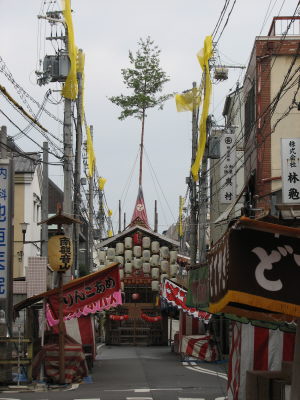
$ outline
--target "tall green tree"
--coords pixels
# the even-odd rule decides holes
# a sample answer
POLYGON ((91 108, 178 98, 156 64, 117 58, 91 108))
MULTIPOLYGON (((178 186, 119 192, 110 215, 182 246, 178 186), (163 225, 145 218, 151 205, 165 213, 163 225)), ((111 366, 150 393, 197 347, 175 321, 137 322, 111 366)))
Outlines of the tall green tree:
POLYGON ((173 95, 169 94, 162 94, 164 84, 170 80, 166 73, 160 66, 160 56, 161 50, 155 45, 153 40, 148 36, 145 40, 141 39, 138 42, 138 49, 135 55, 129 50, 129 59, 131 68, 121 69, 124 85, 132 92, 128 95, 113 96, 108 99, 112 102, 123 109, 119 117, 120 121, 133 116, 141 121, 140 165, 139 184, 142 185, 142 169, 144 138, 144 132, 146 113, 146 109, 157 107, 162 110, 165 101, 173 95))

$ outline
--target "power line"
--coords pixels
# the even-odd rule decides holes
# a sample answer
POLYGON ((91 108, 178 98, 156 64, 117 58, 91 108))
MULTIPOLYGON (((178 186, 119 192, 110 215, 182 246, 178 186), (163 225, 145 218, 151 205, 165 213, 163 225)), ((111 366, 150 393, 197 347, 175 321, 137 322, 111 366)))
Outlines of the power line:
MULTIPOLYGON (((45 128, 36 120, 24 110, 22 106, 18 104, 6 90, 3 86, 0 85, 0 89, 1 93, 4 97, 13 107, 16 111, 30 123, 34 124, 35 125, 31 125, 40 132, 48 141, 52 146, 54 148, 62 152, 62 150, 54 143, 51 140, 48 136, 48 134, 54 138, 62 143, 63 142, 45 128)), ((24 130, 22 132, 25 134, 24 130)))
POLYGON ((227 25, 232 12, 236 3, 236 0, 234 0, 234 2, 231 8, 231 9, 228 14, 226 21, 220 34, 217 40, 216 41, 216 46, 219 41, 223 33, 225 28, 227 25))
MULTIPOLYGON (((282 115, 274 124, 271 130, 268 134, 263 137, 261 143, 255 145, 254 148, 257 149, 264 145, 267 138, 273 134, 277 126, 283 119, 287 117, 292 109, 296 107, 295 104, 295 98, 299 91, 300 87, 299 85, 294 95, 292 102, 285 112, 282 115)), ((236 170, 233 175, 234 177, 240 169, 245 166, 246 163, 251 156, 251 153, 249 153, 248 156, 243 162, 236 170)), ((220 187, 208 196, 208 200, 212 197, 219 193, 221 189, 225 186, 225 184, 221 187, 220 187)), ((237 165, 237 162, 241 160, 244 156, 241 156, 234 165, 237 165)), ((221 178, 213 185, 215 186, 220 182, 221 178)), ((275 110, 277 105, 276 103, 275 110)))
POLYGON ((230 0, 225 0, 225 1, 224 5, 217 22, 214 29, 212 33, 212 37, 214 38, 215 37, 217 33, 221 23, 224 17, 226 11, 230 2, 230 0))
MULTIPOLYGON (((26 99, 28 98, 40 108, 41 107, 40 103, 36 100, 29 94, 25 91, 25 89, 18 84, 15 80, 12 74, 8 69, 2 57, 0 55, 0 72, 2 72, 13 85, 23 101, 24 102, 31 113, 34 114, 29 104, 26 99)), ((63 121, 50 112, 46 109, 44 109, 44 112, 50 117, 59 123, 63 125, 63 121)))
POLYGON ((22 157, 23 158, 29 159, 31 161, 36 164, 45 164, 49 165, 58 166, 62 165, 61 163, 57 163, 45 162, 40 158, 39 159, 35 159, 29 156, 29 154, 41 154, 42 152, 27 153, 20 151, 15 147, 12 147, 8 144, 1 141, 0 140, 0 144, 13 153, 13 154, 16 153, 22 157))
MULTIPOLYGON (((43 149, 42 146, 31 137, 24 132, 23 131, 17 124, 13 121, 0 109, 0 112, 6 117, 9 122, 13 125, 29 139, 34 143, 40 148, 43 149)), ((61 157, 49 150, 48 149, 48 153, 53 155, 56 158, 60 160, 62 160, 62 157, 61 157)))
MULTIPOLYGON (((291 19, 291 20, 286 31, 285 32, 281 37, 281 39, 279 43, 278 49, 279 51, 283 43, 283 41, 287 34, 289 28, 295 19, 291 19)), ((240 141, 244 139, 245 134, 246 133, 242 131, 245 126, 245 122, 241 129, 240 128, 241 137, 235 141, 234 145, 237 145, 240 141)), ((271 72, 275 64, 276 58, 277 60, 278 55, 276 55, 270 68, 267 78, 270 77, 271 72)), ((266 112, 268 112, 269 108, 271 107, 272 103, 269 104, 269 105, 260 117, 260 118, 264 116, 266 112)), ((218 164, 222 161, 222 158, 221 158, 215 163, 213 168, 216 168, 218 164)), ((297 11, 300 1, 298 1, 298 3, 295 9, 293 16, 294 17, 297 11)), ((267 81, 267 79, 265 79, 262 83, 262 88, 264 87, 267 81)), ((257 119, 252 126, 251 131, 257 122, 258 122, 259 118, 257 118, 257 119)), ((294 57, 294 62, 295 62, 297 55, 296 53, 294 57)), ((243 98, 243 103, 245 103, 247 98, 243 98)), ((209 168, 207 172, 210 172, 211 168, 209 168)), ((272 101, 276 100, 275 99, 274 97, 272 101)), ((240 135, 237 135, 237 139, 238 137, 240 135)), ((239 112, 239 109, 236 111, 239 112)), ((295 74, 294 72, 293 77, 295 74)))

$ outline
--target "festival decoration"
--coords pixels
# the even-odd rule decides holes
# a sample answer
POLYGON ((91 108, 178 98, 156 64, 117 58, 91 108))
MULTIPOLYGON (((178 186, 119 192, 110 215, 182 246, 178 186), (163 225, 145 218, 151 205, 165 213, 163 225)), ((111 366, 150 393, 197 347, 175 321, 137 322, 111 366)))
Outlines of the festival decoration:
POLYGON ((117 321, 127 320, 130 317, 127 315, 116 315, 110 314, 109 317, 109 319, 117 321))
POLYGON ((176 284, 170 280, 165 279, 162 290, 162 298, 166 300, 170 304, 187 313, 187 314, 199 319, 208 320, 211 318, 211 314, 207 313, 203 311, 200 311, 195 308, 188 307, 186 304, 187 291, 176 284))
POLYGON ((146 321, 149 322, 157 322, 161 320, 163 318, 160 316, 148 316, 147 314, 143 313, 141 313, 141 318, 146 321))

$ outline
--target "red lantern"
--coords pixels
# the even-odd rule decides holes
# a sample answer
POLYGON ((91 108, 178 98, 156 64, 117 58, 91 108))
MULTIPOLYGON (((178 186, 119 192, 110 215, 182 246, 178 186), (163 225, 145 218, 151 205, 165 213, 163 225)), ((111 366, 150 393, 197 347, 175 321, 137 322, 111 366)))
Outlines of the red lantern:
POLYGON ((140 294, 138 293, 133 293, 132 296, 133 301, 134 300, 138 300, 140 298, 140 294))

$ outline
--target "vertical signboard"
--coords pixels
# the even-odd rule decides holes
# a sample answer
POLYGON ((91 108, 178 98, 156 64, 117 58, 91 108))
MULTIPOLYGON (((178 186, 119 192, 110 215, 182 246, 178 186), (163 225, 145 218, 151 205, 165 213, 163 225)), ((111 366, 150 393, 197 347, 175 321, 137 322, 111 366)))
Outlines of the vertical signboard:
POLYGON ((220 203, 230 203, 235 200, 236 194, 236 177, 235 170, 236 158, 235 135, 232 130, 225 130, 221 137, 220 142, 220 199, 220 203))
POLYGON ((11 170, 10 165, 8 160, 0 159, 0 300, 6 300, 8 296, 9 267, 11 242, 10 239, 10 227, 11 223, 10 208, 11 200, 11 170))
MULTIPOLYGON (((13 275, 12 266, 13 217, 13 164, 12 160, 0 158, 0 309, 4 311, 6 324, 5 325, 6 329, 11 329, 12 323, 12 309, 13 305, 12 292, 13 275)), ((2 347, 0 350, 3 351, 2 347)))
POLYGON ((282 199, 283 203, 294 204, 300 204, 300 159, 299 161, 300 153, 300 138, 294 138, 292 139, 281 139, 281 151, 282 167, 281 165, 282 173, 282 199))

